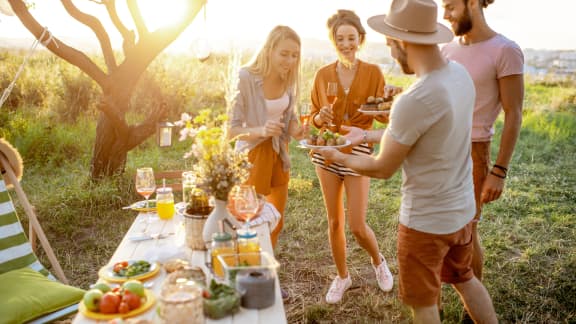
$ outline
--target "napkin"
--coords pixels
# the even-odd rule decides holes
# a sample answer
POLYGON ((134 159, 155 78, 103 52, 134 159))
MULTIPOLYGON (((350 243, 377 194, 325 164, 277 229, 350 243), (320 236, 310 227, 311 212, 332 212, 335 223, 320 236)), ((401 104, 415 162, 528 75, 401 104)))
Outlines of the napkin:
POLYGON ((276 227, 278 223, 280 218, 280 214, 273 204, 266 202, 262 209, 258 217, 250 221, 250 226, 252 227, 257 226, 266 222, 269 222, 269 227, 271 231, 276 227))

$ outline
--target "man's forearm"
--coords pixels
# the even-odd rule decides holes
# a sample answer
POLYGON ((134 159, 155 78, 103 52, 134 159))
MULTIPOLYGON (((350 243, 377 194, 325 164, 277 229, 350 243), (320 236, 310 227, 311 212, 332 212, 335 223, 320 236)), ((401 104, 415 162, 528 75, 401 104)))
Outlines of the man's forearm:
POLYGON ((500 140, 500 144, 497 157, 496 156, 495 164, 503 166, 507 168, 511 160, 516 143, 518 139, 521 128, 522 120, 522 115, 521 111, 512 111, 505 114, 504 123, 502 134, 500 140))

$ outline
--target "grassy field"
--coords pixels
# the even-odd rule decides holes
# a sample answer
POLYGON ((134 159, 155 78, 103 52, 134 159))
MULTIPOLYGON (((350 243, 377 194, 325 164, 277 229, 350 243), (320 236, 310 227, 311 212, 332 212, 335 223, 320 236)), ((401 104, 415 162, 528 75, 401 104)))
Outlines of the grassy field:
MULTIPOLYGON (((89 165, 95 132, 95 92, 93 84, 71 68, 53 59, 42 56, 30 64, 38 70, 30 69, 23 75, 10 101, 0 112, 0 137, 6 137, 18 147, 25 161, 25 174, 22 183, 37 211, 46 232, 72 284, 85 288, 97 279, 97 269, 107 262, 136 214, 119 208, 141 198, 134 192, 132 176, 137 165, 150 165, 158 169, 187 168, 182 156, 188 144, 180 143, 169 149, 157 148, 152 137, 130 153, 125 175, 98 183, 88 181, 89 165), (47 85, 35 82, 38 72, 55 76, 47 85)), ((504 323, 576 323, 576 87, 573 82, 557 83, 527 79, 524 120, 521 136, 510 169, 505 192, 501 199, 487 206, 480 230, 486 252, 485 284, 493 299, 500 321, 504 323)), ((348 233, 348 262, 354 285, 339 305, 327 305, 324 296, 335 272, 327 237, 327 225, 317 178, 304 150, 292 145, 291 150, 293 165, 285 227, 275 255, 281 264, 280 276, 283 287, 289 290, 292 299, 285 304, 289 323, 410 323, 410 312, 397 300, 397 289, 386 294, 379 291, 368 257, 348 233)), ((171 58, 163 58, 154 64, 150 78, 171 86, 155 86, 156 92, 170 99, 175 120, 179 112, 208 107, 222 109, 222 96, 216 64, 203 65, 193 62, 177 65, 181 73, 169 68, 171 58)), ((372 180, 367 220, 378 237, 378 242, 395 276, 398 272, 395 259, 397 216, 400 198, 400 175, 396 174, 390 181, 372 180)), ((445 323, 458 323, 461 309, 458 299, 449 287, 444 287, 445 323)), ((0 58, 7 64, 0 65, 0 85, 4 88, 10 80, 18 60, 4 53, 0 58)), ((314 70, 321 64, 308 61, 303 70, 303 94, 308 93, 314 70)), ((411 78, 389 77, 389 83, 408 85, 411 78)), ((137 121, 145 111, 143 108, 130 117, 137 121)), ((499 119, 495 139, 499 138, 501 123, 499 119)), ((150 81, 142 86, 155 87, 150 81)), ((136 100, 146 101, 143 94, 136 100)))

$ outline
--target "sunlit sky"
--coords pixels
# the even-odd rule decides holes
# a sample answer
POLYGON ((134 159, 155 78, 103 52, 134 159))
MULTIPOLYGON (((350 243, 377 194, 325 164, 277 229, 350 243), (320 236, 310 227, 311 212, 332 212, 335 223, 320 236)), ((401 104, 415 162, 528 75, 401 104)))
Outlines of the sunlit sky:
MULTIPOLYGON (((196 18, 194 22, 177 41, 173 47, 188 51, 196 38, 206 38, 211 44, 225 44, 242 47, 246 40, 250 40, 252 44, 262 42, 271 28, 278 24, 290 25, 304 38, 327 39, 325 24, 327 18, 338 9, 342 8, 355 10, 364 23, 368 17, 388 11, 391 0, 293 0, 289 1, 271 0, 208 0, 207 18, 204 22, 202 11, 196 18)), ((548 49, 576 49, 576 25, 573 20, 576 9, 576 0, 497 0, 485 10, 490 25, 497 31, 514 40, 523 48, 548 49)), ((47 26, 57 37, 73 37, 96 43, 96 39, 90 31, 67 15, 58 0, 36 0, 33 12, 42 25, 47 26)), ((152 20, 151 24, 160 24, 164 21, 174 20, 180 10, 173 11, 169 6, 181 0, 141 0, 143 11, 151 13, 148 17, 152 20)), ((30 37, 29 32, 24 28, 16 17, 0 15, 0 38, 15 38, 30 37)), ((365 25, 368 32, 368 42, 378 42, 383 40, 382 36, 372 31, 365 25)), ((97 6, 87 0, 75 0, 76 5, 92 7, 97 6)), ((112 33, 113 41, 116 33, 114 29, 112 33)), ((438 18, 442 23, 441 11, 438 18)), ((121 44, 117 41, 116 47, 121 44)))

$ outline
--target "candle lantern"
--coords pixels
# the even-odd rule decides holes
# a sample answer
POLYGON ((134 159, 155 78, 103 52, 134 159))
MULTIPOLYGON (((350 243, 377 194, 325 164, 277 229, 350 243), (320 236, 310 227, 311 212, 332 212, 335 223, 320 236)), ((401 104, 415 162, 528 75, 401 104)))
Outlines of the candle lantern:
POLYGON ((169 122, 159 122, 157 125, 157 144, 161 147, 168 147, 172 146, 172 130, 174 126, 175 125, 169 122))

